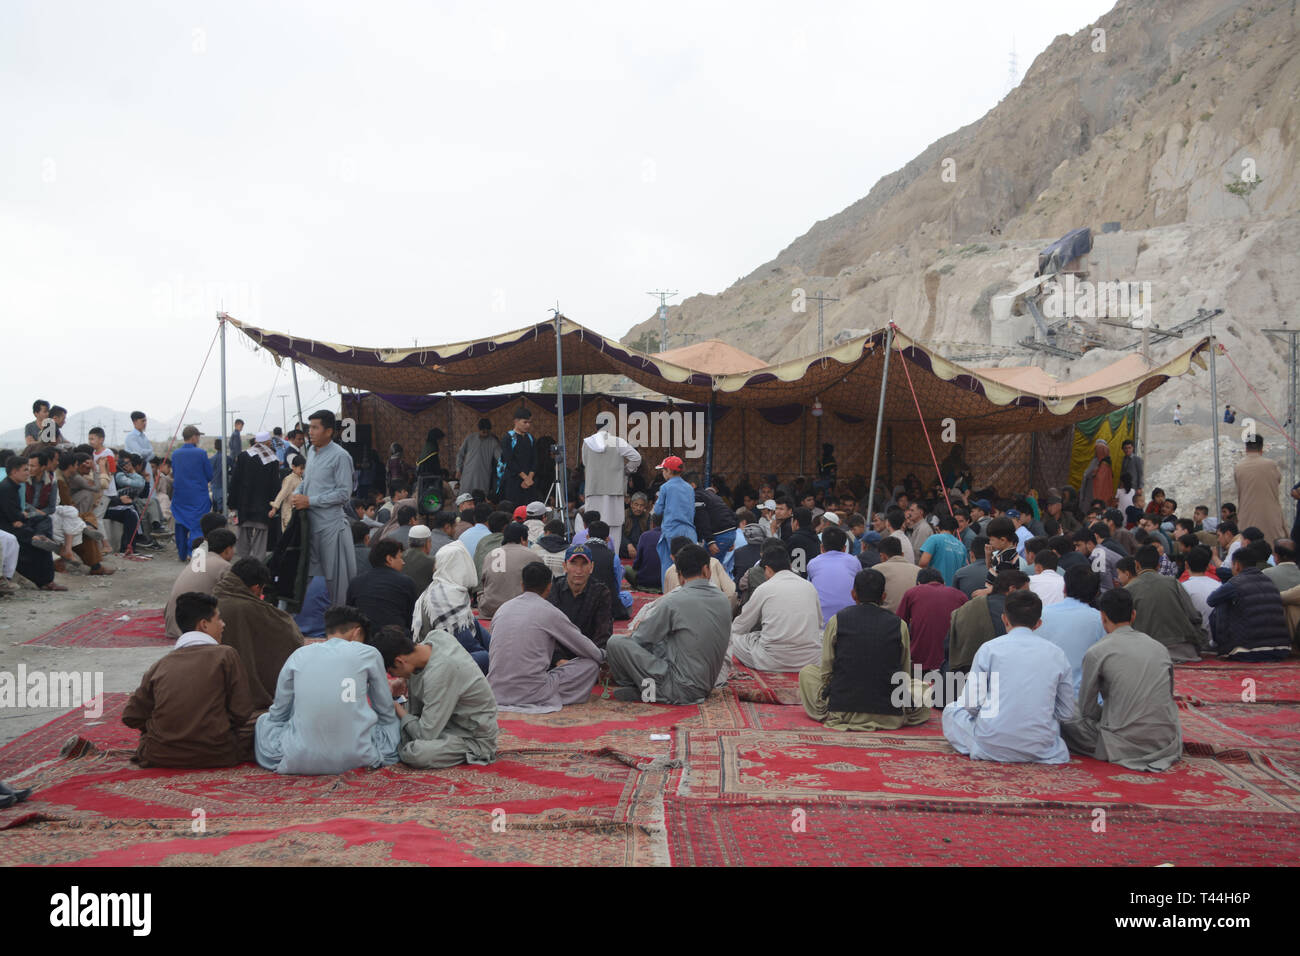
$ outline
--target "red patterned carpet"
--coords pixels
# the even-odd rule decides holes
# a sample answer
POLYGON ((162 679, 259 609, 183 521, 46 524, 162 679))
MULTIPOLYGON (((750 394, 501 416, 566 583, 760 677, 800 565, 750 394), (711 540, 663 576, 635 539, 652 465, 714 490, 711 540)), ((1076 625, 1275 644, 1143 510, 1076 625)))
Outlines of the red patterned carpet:
POLYGON ((105 695, 103 717, 93 722, 74 710, 0 748, 0 777, 38 789, 29 803, 0 812, 0 865, 566 864, 625 865, 1300 865, 1300 705, 1276 702, 1299 669, 1293 665, 1201 665, 1176 669, 1187 757, 1165 774, 1148 774, 1081 757, 1057 767, 974 762, 953 752, 943 739, 937 712, 922 726, 877 734, 830 732, 785 701, 797 700, 797 675, 760 674, 743 669, 702 705, 683 707, 613 701, 598 686, 587 703, 542 716, 502 712, 499 761, 489 766, 419 772, 400 766, 324 777, 282 777, 252 765, 201 771, 142 770, 128 761, 136 736, 119 722, 126 694, 105 695), (58 757, 61 744, 78 733, 102 750, 73 760, 58 757), (1241 675, 1256 680, 1256 702, 1240 701, 1241 675))
POLYGON ((165 647, 174 642, 164 633, 164 612, 160 609, 101 608, 83 614, 25 643, 39 645, 92 647, 97 648, 120 648, 154 646, 165 647))
POLYGON ((1175 667, 1175 692, 1177 696, 1194 703, 1252 703, 1259 702, 1300 704, 1300 659, 1293 658, 1287 661, 1256 663, 1232 663, 1209 659, 1198 664, 1182 664, 1175 667))

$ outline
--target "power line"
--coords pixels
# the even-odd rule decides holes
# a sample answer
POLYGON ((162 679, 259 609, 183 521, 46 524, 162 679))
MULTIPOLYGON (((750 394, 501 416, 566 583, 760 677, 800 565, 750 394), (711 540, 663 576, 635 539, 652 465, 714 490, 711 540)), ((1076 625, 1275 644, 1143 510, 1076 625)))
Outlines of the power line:
POLYGON ((675 297, 678 293, 675 291, 660 291, 648 292, 647 294, 658 297, 660 302, 658 313, 661 326, 661 351, 668 351, 668 330, 667 325, 668 311, 667 298, 675 297))

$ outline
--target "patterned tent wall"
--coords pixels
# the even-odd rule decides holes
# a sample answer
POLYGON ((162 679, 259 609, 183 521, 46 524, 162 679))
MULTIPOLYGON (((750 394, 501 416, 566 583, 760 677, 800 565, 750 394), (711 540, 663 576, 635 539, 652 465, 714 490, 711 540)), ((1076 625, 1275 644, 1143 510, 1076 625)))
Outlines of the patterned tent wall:
MULTIPOLYGON (((344 395, 343 414, 372 427, 372 443, 383 459, 391 442, 402 444, 406 464, 414 467, 428 431, 436 427, 445 433, 440 446, 442 465, 454 470, 455 454, 466 435, 476 432, 479 418, 489 418, 498 437, 510 429, 515 408, 522 403, 532 411, 534 437, 558 436, 554 395, 532 393, 437 396, 385 396, 363 393, 344 395)), ((782 479, 800 475, 814 476, 820 453, 817 419, 805 405, 769 409, 718 408, 715 424, 713 471, 733 484, 745 473, 756 486, 762 474, 775 473, 782 479)), ((994 486, 1009 493, 1061 485, 1067 479, 1071 428, 1005 435, 964 434, 959 420, 955 431, 979 487, 994 486)), ((677 411, 705 416, 705 405, 633 401, 605 395, 584 395, 580 411, 578 394, 565 395, 566 436, 570 468, 578 465, 580 441, 595 430, 597 416, 604 411, 617 415, 621 403, 630 412, 677 411)), ((820 439, 834 445, 839 478, 860 477, 863 487, 871 469, 875 419, 827 412, 820 419, 820 439)), ((891 486, 913 473, 928 487, 934 479, 934 465, 919 424, 888 425, 881 438, 880 477, 891 486)), ((663 444, 640 447, 645 475, 668 453, 684 454, 689 469, 704 471, 702 435, 699 458, 690 458, 682 447, 663 444)), ((941 442, 942 423, 929 423, 930 435, 940 462, 951 448, 941 442)))

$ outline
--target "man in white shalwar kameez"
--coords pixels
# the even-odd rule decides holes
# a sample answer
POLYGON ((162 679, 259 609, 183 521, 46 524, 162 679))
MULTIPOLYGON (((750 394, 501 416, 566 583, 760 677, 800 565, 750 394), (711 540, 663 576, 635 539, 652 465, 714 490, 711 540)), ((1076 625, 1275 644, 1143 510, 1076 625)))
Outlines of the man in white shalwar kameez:
POLYGON ((306 467, 303 479, 291 501, 296 510, 309 509, 309 575, 325 577, 331 603, 343 605, 350 581, 357 575, 355 553, 347 507, 353 488, 353 464, 350 455, 332 440, 337 427, 334 414, 328 410, 321 410, 309 416, 309 434, 311 445, 306 454, 306 467))
POLYGON ((584 440, 581 452, 584 471, 584 509, 598 511, 601 518, 610 528, 609 546, 615 555, 620 554, 622 530, 625 518, 624 502, 628 477, 640 467, 642 459, 640 454, 624 439, 610 433, 608 428, 613 416, 607 413, 601 416, 602 424, 595 433, 584 440))
POLYGON ((369 624, 356 608, 334 607, 325 613, 326 642, 304 645, 287 658, 280 673, 271 709, 257 719, 255 734, 255 758, 262 767, 284 774, 336 774, 362 767, 376 768, 397 763, 400 729, 381 652, 364 642, 369 624))
MULTIPOLYGON (((765 551, 758 562, 767 580, 756 588, 741 612, 732 623, 728 657, 758 671, 797 672, 807 665, 820 662, 822 651, 821 606, 816 587, 790 570, 790 556, 785 550, 777 548, 765 551)), ((725 666, 718 682, 724 680, 727 673, 725 666)))

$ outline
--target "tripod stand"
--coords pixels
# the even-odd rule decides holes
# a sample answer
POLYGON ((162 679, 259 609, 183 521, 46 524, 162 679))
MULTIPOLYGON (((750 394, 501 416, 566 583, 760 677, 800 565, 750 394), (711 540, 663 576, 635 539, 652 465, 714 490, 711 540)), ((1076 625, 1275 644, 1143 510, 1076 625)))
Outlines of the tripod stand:
POLYGON ((562 517, 566 519, 567 526, 567 511, 562 483, 557 479, 550 487, 544 500, 544 504, 550 509, 559 512, 562 517))

